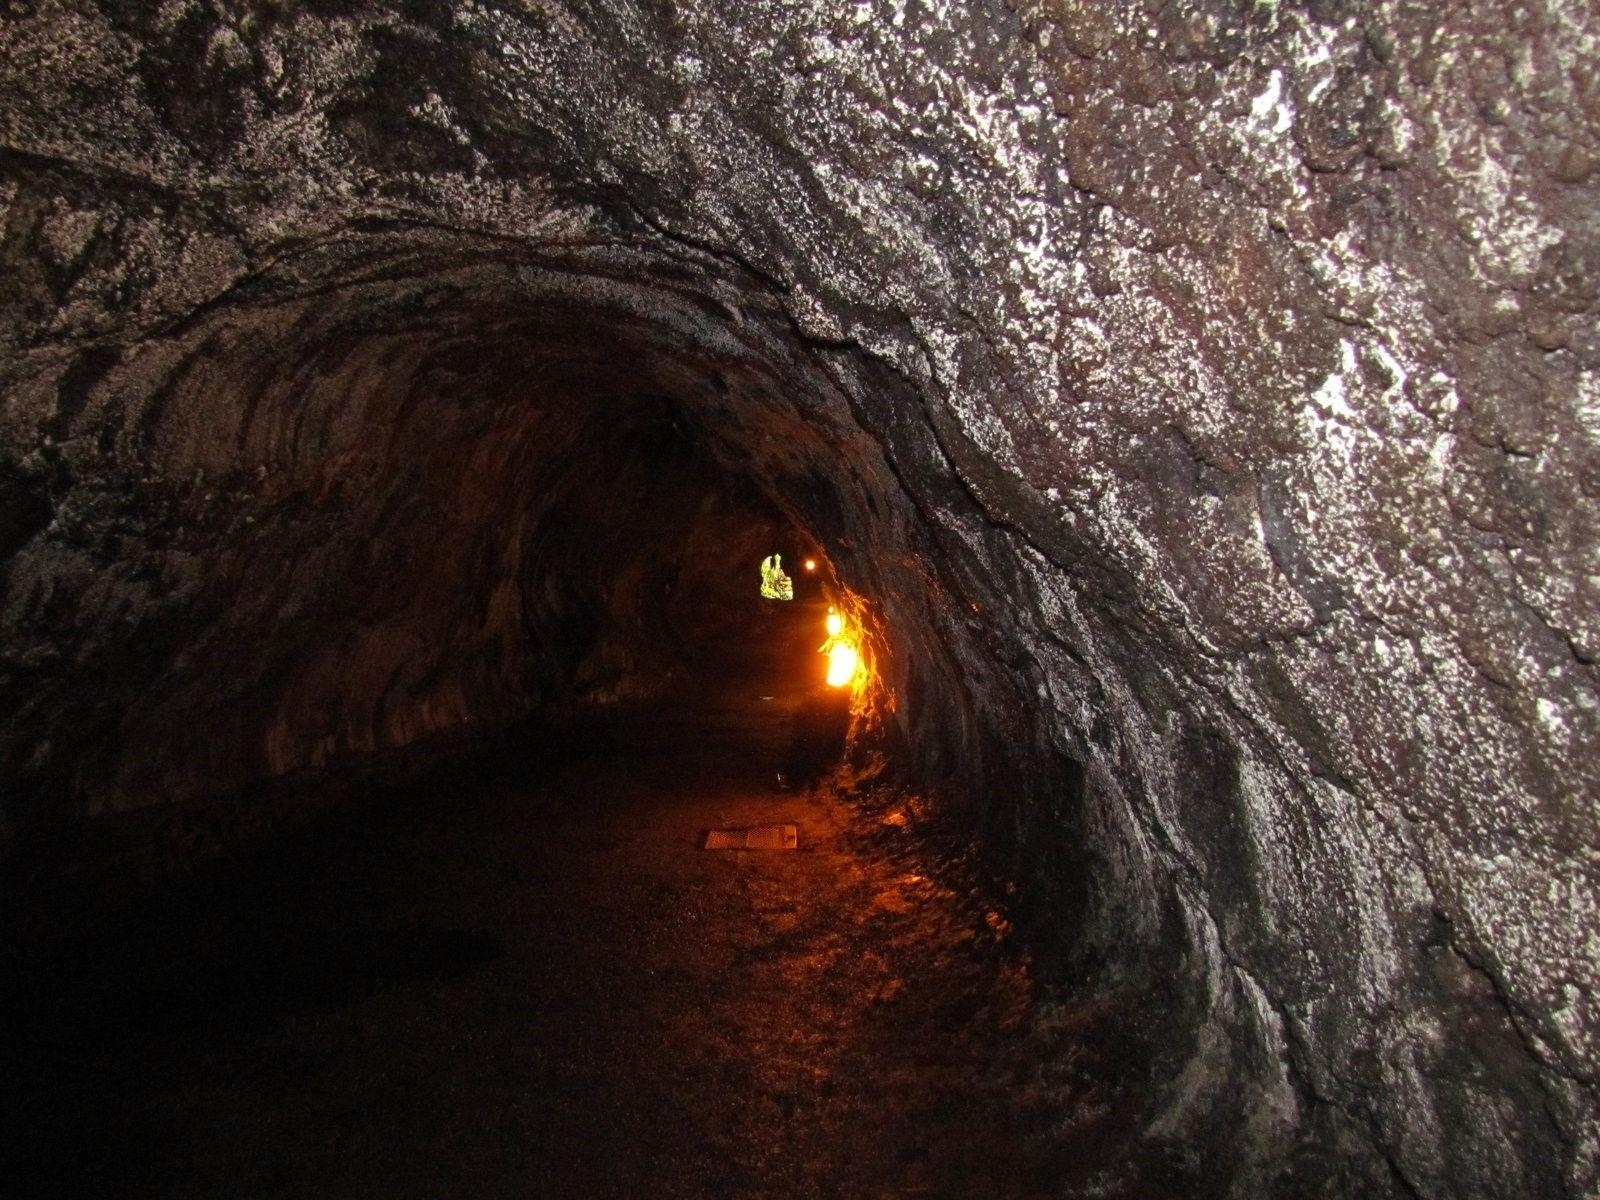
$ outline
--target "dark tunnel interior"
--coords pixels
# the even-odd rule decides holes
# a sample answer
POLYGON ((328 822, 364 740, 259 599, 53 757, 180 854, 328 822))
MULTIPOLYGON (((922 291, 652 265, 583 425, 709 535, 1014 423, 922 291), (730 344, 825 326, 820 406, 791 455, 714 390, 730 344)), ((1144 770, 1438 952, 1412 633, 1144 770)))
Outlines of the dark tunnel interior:
MULTIPOLYGON (((843 407, 836 384, 768 314, 736 308, 693 268, 616 243, 571 248, 542 260, 507 257, 468 239, 387 229, 340 243, 333 258, 311 246, 192 322, 154 362, 139 358, 72 381, 86 395, 42 473, 76 480, 76 443, 87 439, 131 479, 94 481, 105 495, 125 481, 138 490, 142 563, 127 582, 172 614, 119 638, 114 604, 101 613, 103 644, 78 646, 85 670, 73 686, 28 691, 22 736, 35 736, 36 787, 78 795, 85 811, 116 810, 143 796, 191 797, 410 743, 451 729, 493 726, 537 712, 649 696, 673 676, 747 642, 761 557, 788 548, 790 564, 826 545, 859 577, 872 561, 880 514, 899 504, 867 438, 810 418, 813 405, 843 407), (110 398, 126 387, 150 397, 108 423, 88 395, 110 398), (191 719, 200 710, 221 734, 196 746, 191 719), (183 574, 200 560, 212 567, 201 580, 183 574), (48 731, 72 732, 58 753, 48 731)), ((87 635, 81 604, 36 595, 40 649, 87 635)), ((81 513, 112 526, 102 537, 122 552, 114 513, 81 513)), ((24 801, 9 811, 25 835, 35 817, 24 801)), ((51 804, 37 821, 72 815, 51 804)))
POLYGON ((1581 3, 1423 6, 1404 0, 883 0, 25 0, 0 4, 0 1197, 911 1197, 1091 1200, 1587 1200, 1600 1183, 1600 229, 1600 29, 1581 3))
MULTIPOLYGON (((43 1196, 156 1189, 203 1196, 248 1177, 267 1194, 439 1194, 469 1160, 436 1144, 446 1130, 509 1106, 532 1142, 478 1185, 600 1195, 619 1185, 680 1195, 748 1194, 763 1155, 685 1171, 660 1165, 710 1137, 812 1141, 794 1187, 881 1186, 901 1169, 876 1151, 843 1169, 828 1140, 901 1121, 854 1064, 798 1118, 728 1112, 731 1103, 770 1100, 770 1083, 714 1095, 691 1072, 683 1096, 617 1108, 637 1063, 615 1060, 617 1011, 570 1013, 562 989, 620 971, 654 972, 661 952, 604 934, 562 971, 516 942, 533 928, 550 941, 573 937, 611 888, 520 842, 624 821, 690 855, 709 818, 680 794, 698 787, 727 813, 799 818, 808 853, 846 859, 829 789, 910 780, 898 699, 957 677, 946 649, 892 633, 895 620, 927 619, 913 506, 828 365, 752 279, 618 237, 530 252, 436 231, 389 227, 301 248, 174 331, 155 354, 95 355, 62 386, 78 393, 25 484, 43 496, 73 486, 83 507, 50 515, 80 573, 7 583, 27 595, 40 670, 12 675, 10 742, 33 747, 6 813, 16 845, 5 1011, 23 1035, 13 1047, 9 1170, 43 1196), (351 1071, 421 1071, 442 1029, 405 1039, 371 1025, 392 992, 428 996, 483 975, 523 989, 518 1030, 544 1053, 601 1060, 574 1099, 541 1065, 510 1068, 458 1051, 448 1085, 467 1089, 439 1126, 421 1130, 406 1105, 343 1124, 338 1161, 364 1164, 340 1183, 327 1154, 283 1166, 311 1131, 258 1097, 194 1077, 197 1056, 220 1055, 253 1080, 270 1056, 345 1053, 305 1010, 365 1029, 360 1061, 310 1080, 306 1104, 350 1104, 351 1071), (829 686, 825 615, 839 613, 862 665, 845 686, 829 686), (552 1111, 572 1104, 578 1132, 613 1162, 608 1171, 546 1139, 552 1111), (762 598, 757 565, 777 552, 791 574, 792 600, 762 598), (458 1078, 467 1069, 512 1072, 494 1083, 458 1078), (691 1097, 707 1108, 692 1122, 671 1110, 691 1097), (395 898, 397 872, 429 899, 395 898), (280 1123, 242 1140, 229 1123, 280 1123), (139 595, 140 618, 102 594, 139 595), (441 872, 431 854, 474 856, 441 872), (553 928, 536 906, 565 906, 553 928)), ((980 1099, 923 1077, 910 1085, 953 1109, 913 1117, 919 1173, 940 1188, 964 1187, 1003 1131, 929 1155, 980 1099)), ((883 957, 836 896, 816 921, 843 925, 862 956, 829 985, 870 1001, 885 986, 883 957)), ((701 886, 676 862, 643 866, 670 911, 701 886)), ((804 1014, 770 1002, 735 1021, 783 1019, 814 1027, 850 1008, 836 999, 804 1014)), ((705 976, 654 1001, 697 1012, 723 984, 705 976)), ((878 851, 870 864, 891 888, 926 879, 878 851)), ((994 1003, 964 978, 938 1004, 994 1003)), ((1041 1162, 1026 1154, 1005 1176, 1036 1189, 1041 1162)), ((923 772, 951 753, 924 730, 923 772)), ((902 1046, 888 1051, 912 1076, 932 1073, 902 1046)), ((916 1036, 936 1039, 950 1018, 934 1010, 916 1036)), ((412 1081, 423 1099, 448 1082, 431 1074, 412 1081)), ((988 894, 970 878, 952 906, 988 894)), ((724 1048, 718 1069, 742 1068, 742 1054, 724 1048)), ((779 1101, 803 1105, 785 1079, 779 1101)))

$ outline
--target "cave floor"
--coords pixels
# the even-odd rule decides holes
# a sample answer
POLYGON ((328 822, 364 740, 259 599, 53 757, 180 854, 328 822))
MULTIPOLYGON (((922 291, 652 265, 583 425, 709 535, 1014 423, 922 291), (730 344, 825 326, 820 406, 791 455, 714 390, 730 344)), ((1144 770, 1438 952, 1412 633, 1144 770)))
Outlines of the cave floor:
POLYGON ((887 1197, 1097 1194, 1105 1105, 1075 1089, 1083 1014, 1040 1003, 1023 961, 977 893, 942 883, 926 848, 881 807, 773 787, 795 703, 762 699, 760 681, 572 734, 558 748, 505 745, 427 773, 184 889, 68 953, 61 946, 12 972, 11 1012, 24 1022, 0 1115, 8 1135, 5 1195, 254 1197, 887 1197), (716 853, 698 848, 708 826, 780 821, 801 826, 799 851, 716 853))

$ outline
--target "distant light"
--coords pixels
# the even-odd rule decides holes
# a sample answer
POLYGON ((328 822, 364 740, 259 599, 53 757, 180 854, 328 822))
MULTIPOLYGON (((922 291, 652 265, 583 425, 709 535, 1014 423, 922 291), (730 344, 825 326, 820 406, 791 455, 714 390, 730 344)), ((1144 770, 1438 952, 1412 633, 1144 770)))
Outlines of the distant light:
POLYGON ((760 595, 765 599, 793 600, 793 584, 788 575, 782 570, 781 555, 774 553, 762 561, 760 595))
POLYGON ((854 681, 860 664, 859 655, 855 647, 846 642, 841 641, 833 645, 828 652, 828 665, 826 681, 829 686, 836 687, 848 686, 854 681))
POLYGON ((826 631, 832 637, 837 637, 843 630, 843 618, 839 613, 830 608, 825 620, 826 631))
POLYGON ((808 557, 803 564, 805 572, 814 572, 817 568, 816 560, 808 557))

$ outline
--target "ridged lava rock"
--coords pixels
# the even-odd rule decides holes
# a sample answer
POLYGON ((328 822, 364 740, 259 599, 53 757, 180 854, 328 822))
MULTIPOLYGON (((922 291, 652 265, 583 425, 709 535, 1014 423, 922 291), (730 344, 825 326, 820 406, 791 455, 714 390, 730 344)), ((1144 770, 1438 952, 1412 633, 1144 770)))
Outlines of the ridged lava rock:
POLYGON ((1152 1109, 1130 1139, 1224 1195, 1587 1196, 1599 1185, 1600 580, 1599 72, 1594 13, 1582 4, 1419 6, 1394 2, 672 2, 37 2, 0 14, 0 461, 2 841, 10 845, 108 807, 159 802, 528 712, 576 689, 612 693, 652 673, 628 628, 690 551, 784 517, 827 544, 844 581, 881 608, 906 769, 947 780, 1053 922, 1063 977, 1148 998, 1152 1109))

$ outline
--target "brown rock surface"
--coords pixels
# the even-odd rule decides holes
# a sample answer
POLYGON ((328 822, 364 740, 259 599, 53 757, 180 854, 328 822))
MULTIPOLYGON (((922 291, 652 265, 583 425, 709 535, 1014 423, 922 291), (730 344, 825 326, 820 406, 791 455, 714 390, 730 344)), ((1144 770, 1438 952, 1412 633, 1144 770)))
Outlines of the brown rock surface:
POLYGON ((948 790, 1017 876, 1065 980, 1159 982, 1174 1049, 1145 1138, 1181 1148, 1230 1195, 1588 1196, 1600 1182, 1599 594, 1600 388, 1597 23, 1588 4, 926 2, 418 3, 39 3, 5 5, 0 43, 0 844, 15 848, 109 808, 156 803, 649 684, 663 581, 750 547, 786 519, 827 547, 844 583, 882 606, 902 763, 948 790))

